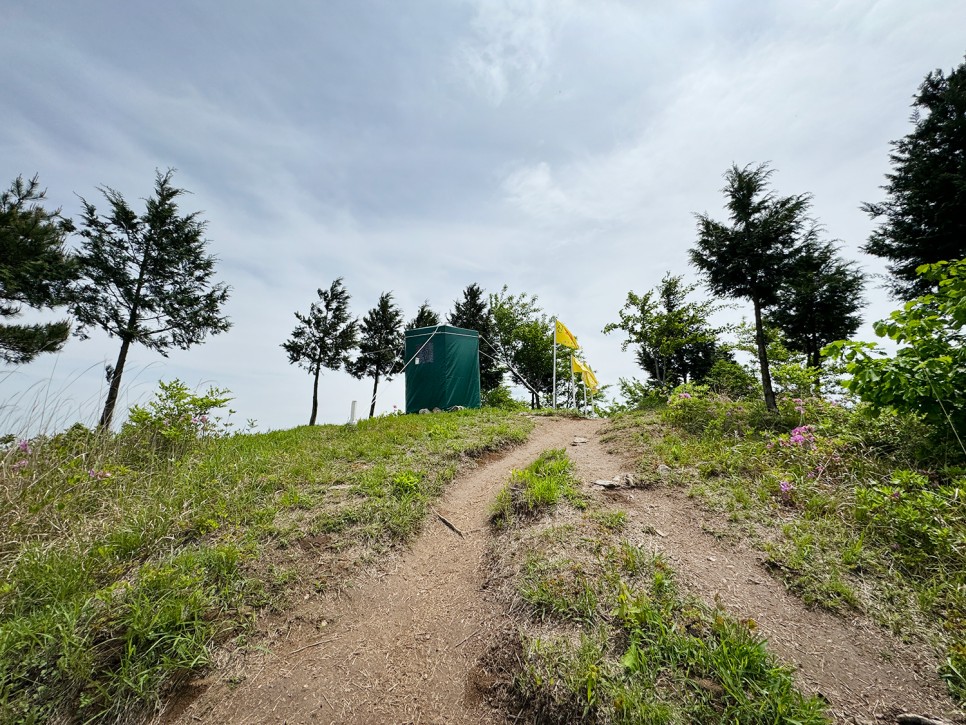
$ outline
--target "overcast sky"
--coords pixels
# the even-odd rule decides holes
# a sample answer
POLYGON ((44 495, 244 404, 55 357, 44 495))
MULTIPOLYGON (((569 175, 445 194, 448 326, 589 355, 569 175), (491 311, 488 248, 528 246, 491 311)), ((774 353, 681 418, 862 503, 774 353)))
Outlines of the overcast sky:
MULTIPOLYGON (((732 164, 770 162, 779 194, 813 193, 813 212, 848 256, 872 274, 883 266, 859 251, 873 226, 859 204, 881 199, 891 141, 908 133, 911 97, 928 71, 958 66, 966 52, 966 4, 960 0, 841 0, 626 2, 502 1, 130 2, 5 0, 0 25, 0 184, 38 173, 52 205, 76 217, 82 196, 96 202, 101 185, 117 188, 140 211, 157 169, 177 168, 176 184, 190 191, 181 208, 203 213, 219 279, 231 285, 230 331, 168 359, 135 347, 124 378, 123 406, 147 397, 160 379, 180 378, 191 386, 218 385, 234 392, 238 420, 255 418, 261 430, 308 422, 312 378, 287 362, 280 345, 321 288, 343 276, 359 317, 390 289, 410 319, 423 299, 445 314, 468 283, 533 293, 577 335, 602 384, 640 373, 617 335, 601 335, 632 289, 641 293, 655 286, 667 270, 698 281, 686 255, 696 236, 695 212, 723 218, 722 173, 732 164)), ((103 366, 116 360, 118 341, 97 335, 27 365, 0 371, 1 426, 24 414, 48 428, 95 420, 105 388, 103 366)), ((320 420, 344 423, 352 400, 368 401, 372 384, 339 372, 322 377, 320 420)), ((870 323, 893 308, 885 292, 872 287, 862 336, 872 339, 870 323)), ((383 389, 377 410, 404 406, 402 379, 383 389)))

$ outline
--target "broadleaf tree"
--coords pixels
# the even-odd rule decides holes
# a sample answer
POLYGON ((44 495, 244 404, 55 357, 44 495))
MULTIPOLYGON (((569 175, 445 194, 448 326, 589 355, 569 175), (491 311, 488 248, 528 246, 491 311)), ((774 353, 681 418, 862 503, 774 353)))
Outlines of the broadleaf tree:
POLYGON ((137 214, 118 191, 108 187, 100 189, 108 205, 108 212, 102 216, 93 204, 84 199, 80 233, 82 240, 78 255, 82 278, 72 304, 72 311, 81 325, 101 329, 121 343, 116 363, 106 369, 109 388, 99 424, 106 429, 111 425, 127 358, 132 345, 141 345, 166 357, 170 349, 187 349, 211 335, 229 330, 230 322, 221 310, 229 296, 229 286, 214 280, 216 258, 207 252, 208 242, 204 235, 206 223, 197 212, 181 213, 177 201, 186 191, 172 184, 173 169, 156 175, 153 195, 146 199, 144 213, 137 214))
POLYGON ((403 327, 403 313, 393 301, 391 291, 381 294, 376 306, 367 312, 360 325, 359 354, 346 368, 355 378, 373 377, 373 391, 370 405, 369 418, 374 416, 379 383, 381 379, 391 380, 397 368, 401 366, 404 342, 403 327))
POLYGON ((420 305, 414 318, 405 325, 407 330, 425 327, 432 327, 440 325, 441 321, 439 314, 434 311, 430 306, 427 299, 420 305))
POLYGON ((768 320, 782 331, 785 347, 805 355, 808 367, 820 368, 822 363, 821 349, 830 342, 851 337, 861 325, 860 311, 863 306, 864 277, 854 262, 844 261, 833 242, 808 240, 795 258, 792 268, 779 289, 779 299, 767 316, 768 320))
POLYGON ((698 214, 698 240, 689 253, 692 263, 702 272, 711 291, 724 297, 746 299, 753 305, 758 357, 765 403, 769 410, 778 411, 770 375, 764 330, 764 311, 777 303, 780 285, 791 269, 799 249, 805 240, 814 234, 814 226, 807 214, 810 203, 810 195, 779 196, 767 189, 772 170, 765 164, 740 168, 734 164, 725 174, 726 185, 723 190, 729 215, 729 223, 717 222, 706 214, 698 214))
MULTIPOLYGON (((492 336, 496 356, 506 367, 513 381, 527 388, 531 395, 531 408, 539 408, 543 401, 542 396, 551 396, 553 391, 553 338, 551 330, 552 320, 541 310, 536 295, 512 294, 505 285, 500 293, 490 294, 488 305, 493 319, 492 336)), ((569 380, 569 356, 565 355, 558 358, 558 376, 561 381, 569 380)))
POLYGON ((682 277, 667 273, 656 288, 640 295, 630 291, 624 306, 618 313, 619 321, 605 326, 602 331, 606 334, 619 330, 626 334, 621 348, 625 350, 631 345, 637 346, 636 359, 656 387, 673 387, 681 383, 698 379, 710 369, 715 359, 724 354, 717 345, 717 331, 709 325, 709 317, 722 306, 709 302, 690 302, 687 298, 698 286, 685 284, 682 277))
POLYGON ((924 264, 966 258, 966 61, 946 75, 939 69, 927 75, 914 97, 912 118, 913 130, 903 138, 892 142, 893 152, 889 155, 893 171, 886 175, 886 200, 879 203, 865 203, 862 208, 874 219, 882 219, 882 224, 873 232, 863 251, 887 260, 891 279, 890 286, 897 299, 910 300, 928 292, 933 281, 930 277, 916 274, 917 267, 924 264))
POLYGON ((473 282, 464 289, 462 299, 455 301, 453 311, 448 314, 448 324, 461 328, 476 330, 480 336, 480 376, 481 392, 485 393, 498 387, 502 383, 504 372, 499 363, 495 360, 496 352, 493 348, 495 343, 493 314, 483 289, 473 282))
POLYGON ((28 324, 11 322, 21 313, 24 306, 38 310, 56 308, 67 304, 72 283, 76 276, 76 263, 65 247, 65 239, 74 226, 60 215, 60 210, 49 211, 42 204, 46 196, 36 175, 28 181, 18 176, 7 191, 0 193, 0 319, 0 360, 12 364, 27 363, 43 352, 56 352, 62 348, 70 334, 69 320, 28 324))
POLYGON ((350 296, 345 288, 342 278, 336 278, 327 290, 317 289, 319 301, 311 303, 308 314, 294 313, 298 322, 289 339, 282 346, 288 354, 289 362, 301 366, 313 376, 313 393, 309 425, 315 425, 317 420, 319 379, 323 368, 335 371, 347 365, 350 359, 350 352, 357 347, 358 331, 358 321, 353 318, 349 311, 350 296))

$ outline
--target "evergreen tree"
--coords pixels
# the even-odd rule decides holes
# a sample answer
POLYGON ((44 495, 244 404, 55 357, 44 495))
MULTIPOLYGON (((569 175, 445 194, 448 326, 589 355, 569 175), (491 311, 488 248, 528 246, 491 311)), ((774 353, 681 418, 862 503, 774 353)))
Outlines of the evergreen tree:
MULTIPOLYGON (((75 261, 65 250, 64 243, 67 235, 73 228, 70 222, 61 217, 59 210, 48 211, 39 203, 45 199, 45 191, 40 189, 37 175, 27 182, 19 175, 7 191, 0 194, 0 318, 9 319, 17 318, 24 306, 36 309, 53 308, 67 303, 71 284, 77 275, 75 261)), ((43 352, 55 352, 62 348, 71 332, 68 320, 35 324, 0 324, 0 360, 13 364, 27 363, 43 352)))
POLYGON ((842 259, 833 243, 810 240, 804 244, 784 282, 780 287, 777 304, 768 315, 768 320, 782 331, 786 348, 805 355, 809 366, 819 368, 822 362, 821 349, 832 341, 850 338, 861 325, 860 310, 864 303, 862 297, 865 281, 856 264, 842 259))
POLYGON ((698 214, 698 241, 690 251, 691 262, 703 273, 710 290, 722 296, 747 299, 753 304, 759 363, 766 407, 773 412, 778 410, 770 375, 763 322, 763 312, 778 301, 778 290, 791 269, 799 248, 812 231, 807 214, 810 202, 809 195, 781 197, 766 190, 772 171, 763 163, 755 168, 734 166, 725 173, 726 185, 722 191, 726 194, 730 225, 715 221, 705 214, 698 214))
POLYGON ((348 364, 350 351, 357 346, 358 322, 350 316, 348 306, 350 297, 343 284, 342 278, 337 278, 327 290, 317 289, 319 302, 311 304, 308 314, 295 313, 298 323, 289 340, 282 344, 288 355, 290 363, 299 365, 313 375, 313 395, 309 425, 316 425, 318 406, 318 385, 322 367, 334 371, 348 364))
POLYGON ((122 342, 116 364, 107 368, 109 390, 100 421, 101 427, 110 427, 129 350, 132 344, 140 344, 165 356, 170 348, 187 349, 209 335, 226 331, 231 324, 221 311, 230 291, 226 285, 212 282, 216 258, 206 252, 205 225, 196 212, 180 216, 176 200, 186 191, 171 185, 173 170, 156 174, 154 195, 145 200, 145 212, 138 217, 119 192, 108 187, 100 188, 110 208, 109 215, 100 216, 94 205, 83 199, 82 242, 79 257, 82 279, 71 308, 81 325, 98 327, 122 342))
POLYGON ((369 311, 362 320, 358 357, 346 367, 354 377, 361 379, 370 375, 373 379, 373 391, 369 415, 370 419, 374 416, 379 380, 383 377, 389 381, 402 360, 404 337, 402 332, 403 322, 403 312, 393 303, 392 294, 387 292, 381 295, 376 306, 369 311))
POLYGON ((415 317, 406 324, 406 329, 408 330, 425 327, 432 327, 437 326, 442 322, 439 316, 429 305, 428 299, 420 305, 415 317))
POLYGON ((620 329, 627 334, 621 348, 626 350, 629 345, 637 345, 637 361, 658 387, 673 387, 683 382, 699 379, 709 371, 715 360, 723 354, 716 344, 717 331, 709 327, 708 318, 720 307, 709 302, 688 302, 687 297, 696 289, 696 285, 685 285, 682 277, 667 273, 656 288, 641 295, 629 291, 624 308, 619 313, 620 322, 607 324, 602 331, 606 334, 620 329))
POLYGON ((494 358, 495 352, 492 347, 494 343, 494 330, 493 317, 483 291, 477 284, 473 283, 464 288, 463 300, 454 302, 454 309, 448 316, 448 324, 466 329, 476 330, 480 336, 480 373, 481 391, 485 393, 500 386, 503 378, 503 370, 494 358))
POLYGON ((929 291, 931 282, 927 276, 917 276, 916 269, 922 264, 966 258, 966 61, 945 76, 939 69, 927 75, 914 98, 912 120, 915 128, 908 136, 892 142, 893 150, 890 156, 893 172, 886 175, 887 201, 863 204, 863 208, 873 219, 883 219, 882 225, 874 231, 863 250, 889 261, 888 268, 892 276, 890 286, 897 299, 910 300, 929 291))

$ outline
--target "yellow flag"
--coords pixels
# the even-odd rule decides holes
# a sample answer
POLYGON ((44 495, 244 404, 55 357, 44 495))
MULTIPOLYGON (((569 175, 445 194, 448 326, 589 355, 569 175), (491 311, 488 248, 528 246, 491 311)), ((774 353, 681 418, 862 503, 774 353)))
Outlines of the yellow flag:
POLYGON ((593 372, 588 368, 582 372, 583 381, 585 386, 592 391, 596 392, 599 387, 599 383, 593 372))
POLYGON ((570 348, 575 349, 579 347, 575 337, 563 323, 556 319, 555 342, 570 348))
POLYGON ((575 356, 571 356, 572 364, 572 372, 577 373, 582 373, 591 369, 586 365, 575 356))

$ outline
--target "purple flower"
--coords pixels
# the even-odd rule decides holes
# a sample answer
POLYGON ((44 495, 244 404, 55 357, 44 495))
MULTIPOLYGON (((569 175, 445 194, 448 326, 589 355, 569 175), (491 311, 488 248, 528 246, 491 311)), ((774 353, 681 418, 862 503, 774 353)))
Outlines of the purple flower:
POLYGON ((95 480, 103 480, 111 476, 110 472, 106 471, 93 469, 89 469, 88 473, 89 477, 95 480))
POLYGON ((18 450, 26 454, 30 454, 31 450, 28 440, 20 440, 17 446, 18 450))
POLYGON ((14 472, 19 472, 28 465, 28 459, 23 459, 15 463, 11 467, 14 472))
POLYGON ((691 399, 692 395, 686 392, 682 392, 678 394, 679 399, 680 398, 687 399, 691 399))
POLYGON ((784 481, 784 480, 780 482, 780 489, 783 494, 788 494, 794 489, 794 485, 789 481, 784 481))

